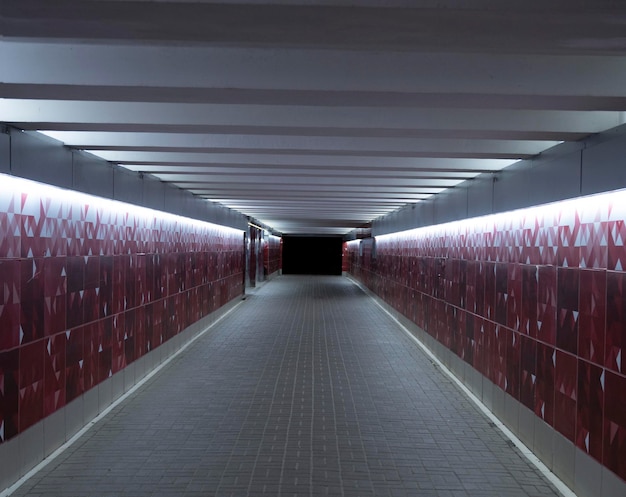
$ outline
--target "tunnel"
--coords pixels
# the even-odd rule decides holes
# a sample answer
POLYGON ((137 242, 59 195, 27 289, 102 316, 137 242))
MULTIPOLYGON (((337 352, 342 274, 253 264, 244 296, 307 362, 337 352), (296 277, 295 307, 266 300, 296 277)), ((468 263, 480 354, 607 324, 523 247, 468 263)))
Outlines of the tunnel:
POLYGON ((361 0, 230 1, 220 0, 65 0, 61 2, 0 0, 0 497, 31 495, 260 496, 547 496, 614 497, 626 495, 626 171, 625 7, 608 0, 538 2, 361 0))

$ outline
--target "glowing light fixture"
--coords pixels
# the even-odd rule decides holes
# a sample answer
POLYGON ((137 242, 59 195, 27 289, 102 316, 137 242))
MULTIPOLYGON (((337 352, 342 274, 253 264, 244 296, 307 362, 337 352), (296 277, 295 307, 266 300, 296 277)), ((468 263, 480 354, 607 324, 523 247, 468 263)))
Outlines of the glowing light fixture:
POLYGON ((95 213, 98 207, 106 211, 123 215, 131 213, 139 217, 150 219, 157 218, 176 222, 180 221, 201 228, 211 228, 227 233, 235 233, 242 234, 243 230, 233 228, 158 210, 92 195, 9 175, 0 173, 0 210, 4 210, 6 199, 20 191, 36 194, 40 196, 59 200, 65 203, 73 203, 97 208, 90 210, 95 213))
POLYGON ((417 236, 428 236, 436 233, 447 232, 453 233, 462 230, 469 229, 474 232, 491 231, 503 231, 511 227, 532 228, 537 221, 548 226, 563 224, 573 226, 577 216, 581 223, 603 222, 626 219, 626 188, 614 191, 601 193, 580 197, 504 212, 422 227, 375 236, 379 240, 392 239, 398 237, 417 236))

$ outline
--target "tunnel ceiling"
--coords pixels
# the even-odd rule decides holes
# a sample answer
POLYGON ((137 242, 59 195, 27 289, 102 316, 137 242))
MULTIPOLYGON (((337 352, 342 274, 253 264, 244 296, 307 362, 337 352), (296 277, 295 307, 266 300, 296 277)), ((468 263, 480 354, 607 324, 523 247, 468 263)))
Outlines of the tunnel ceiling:
POLYGON ((520 159, 529 158, 562 141, 575 141, 623 123, 626 106, 626 13, 619 2, 598 0, 562 1, 431 0, 307 1, 196 1, 0 0, 0 120, 24 129, 43 131, 70 146, 90 152, 135 171, 148 173, 206 199, 224 204, 288 234, 344 234, 402 206, 421 200, 484 172, 499 170, 520 159))

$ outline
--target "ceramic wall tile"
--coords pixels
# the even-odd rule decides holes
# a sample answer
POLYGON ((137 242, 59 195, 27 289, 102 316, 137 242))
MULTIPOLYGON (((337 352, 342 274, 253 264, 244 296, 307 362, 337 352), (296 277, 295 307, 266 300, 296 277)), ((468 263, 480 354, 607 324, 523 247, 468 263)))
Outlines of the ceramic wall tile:
POLYGON ((575 356, 557 349, 554 359, 555 363, 555 410, 554 427, 562 434, 571 441, 575 443, 576 414, 577 392, 577 381, 578 377, 577 370, 578 362, 575 356))
POLYGON ((97 347, 97 358, 98 364, 97 368, 98 374, 98 384, 113 375, 113 352, 114 330, 114 316, 102 320, 102 325, 98 328, 97 347))
POLYGON ((549 425, 554 426, 555 378, 555 370, 556 350, 551 346, 537 341, 536 373, 535 400, 535 414, 545 421, 549 425))
POLYGON ((520 331, 522 327, 523 315, 523 282, 524 266, 516 263, 510 263, 508 269, 507 294, 507 316, 506 323, 507 327, 516 331, 520 331))
POLYGON ((492 263, 484 263, 484 279, 485 283, 484 302, 484 308, 483 317, 492 321, 496 321, 496 265, 492 263))
POLYGON ((65 356, 66 364, 65 378, 66 382, 66 400, 69 402, 75 399, 85 391, 84 369, 85 353, 84 336, 86 327, 78 327, 67 331, 66 335, 66 352, 65 356))
POLYGON ((62 332, 45 339, 44 368, 44 416, 48 416, 65 405, 66 399, 66 333, 62 332))
POLYGON ((603 369, 584 360, 578 360, 578 371, 576 431, 576 445, 598 461, 602 463, 604 407, 603 369))
POLYGON ((99 266, 98 300, 98 317, 103 318, 111 315, 113 311, 113 256, 105 256, 100 257, 99 266))
POLYGON ((578 268, 566 268, 558 267, 557 288, 557 317, 556 340, 556 346, 561 349, 577 355, 578 339, 579 295, 580 272, 578 268))
POLYGON ((0 193, 0 232, 7 235, 0 238, 0 259, 9 258, 19 258, 21 255, 21 232, 22 228, 21 203, 19 196, 14 192, 3 190, 0 193))
POLYGON ((536 338, 537 334, 538 286, 538 267, 535 265, 524 265, 522 268, 522 291, 520 321, 519 331, 531 337, 536 338))
POLYGON ((468 315, 466 320, 473 320, 473 325, 472 334, 468 336, 469 345, 472 349, 471 361, 470 364, 478 371, 482 372, 484 368, 485 354, 484 321, 481 317, 473 315, 468 315))
POLYGON ((66 257, 49 257, 44 259, 44 332, 46 336, 53 335, 65 331, 67 322, 67 276, 66 257))
MULTIPOLYGON (((99 347, 100 331, 104 321, 100 320, 89 324, 83 327, 83 361, 82 365, 83 373, 84 391, 91 389, 99 383, 99 372, 98 370, 99 362, 98 358, 99 354, 99 347)), ((79 361, 79 367, 81 366, 79 361)))
POLYGON ((557 306, 557 270, 555 266, 538 266, 537 299, 538 304, 537 311, 537 339, 552 345, 556 344, 556 328, 557 306))
POLYGON ((37 340, 43 338, 45 325, 44 316, 45 301, 44 296, 44 258, 34 258, 20 260, 20 311, 19 334, 16 334, 14 329, 9 332, 3 332, 0 336, 0 348, 6 349, 37 340))
POLYGON ((580 257, 579 266, 582 268, 606 269, 608 265, 608 247, 609 223, 605 221, 600 221, 601 217, 599 215, 594 222, 582 222, 579 232, 579 236, 576 243, 580 248, 580 257))
POLYGON ((537 370, 536 366, 537 360, 537 341, 526 335, 520 334, 520 392, 519 399, 521 403, 531 410, 535 410, 535 388, 537 376, 537 370))
POLYGON ((506 327, 496 324, 495 329, 494 339, 491 350, 493 360, 492 365, 493 382, 503 390, 507 390, 507 360, 509 343, 512 339, 510 335, 510 331, 506 327))
POLYGON ((605 360, 606 311, 607 305, 607 272, 603 270, 580 270, 579 306, 578 329, 578 356, 602 366, 605 360))
MULTIPOLYGON (((20 259, 0 259, 0 351, 10 349, 19 345, 20 341, 20 326, 21 274, 20 259)), ((32 327, 28 330, 31 332, 27 341, 32 340, 32 327)))
POLYGON ((20 367, 19 376, 19 430, 23 431, 42 419, 44 415, 44 365, 45 343, 43 338, 20 347, 19 352, 20 355, 19 360, 20 367))
POLYGON ((615 372, 623 373, 626 351, 626 304, 626 273, 610 271, 607 273, 606 306, 605 366, 615 372))
POLYGON ((506 329, 507 354, 506 359, 506 372, 505 391, 510 395, 518 401, 520 397, 521 359, 521 335, 517 332, 510 329, 506 329))
POLYGON ((622 219, 618 219, 609 221, 607 227, 608 235, 607 258, 607 269, 611 270, 622 271, 626 270, 626 220, 622 219))
POLYGON ((0 351, 0 423, 4 428, 0 435, 0 443, 8 440, 14 437, 19 432, 19 393, 20 365, 20 353, 19 349, 15 348, 8 351, 0 351))
POLYGON ((605 371, 604 378, 600 377, 600 381, 604 383, 605 402, 604 419, 603 464, 623 479, 626 479, 626 377, 610 371, 605 371))

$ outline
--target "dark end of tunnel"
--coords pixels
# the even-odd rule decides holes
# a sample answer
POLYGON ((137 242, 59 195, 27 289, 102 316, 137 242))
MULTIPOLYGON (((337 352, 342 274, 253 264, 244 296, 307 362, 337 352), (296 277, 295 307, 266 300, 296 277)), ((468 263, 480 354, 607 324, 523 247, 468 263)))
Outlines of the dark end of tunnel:
POLYGON ((342 275, 342 247, 343 241, 342 237, 288 236, 283 236, 283 274, 322 275, 342 275))

